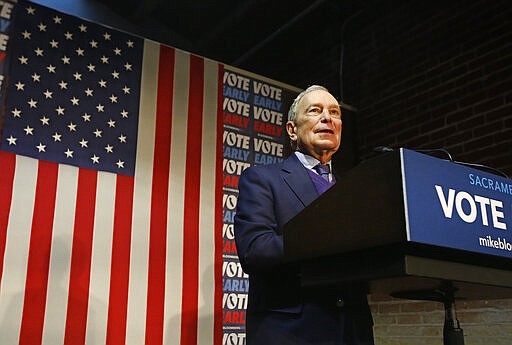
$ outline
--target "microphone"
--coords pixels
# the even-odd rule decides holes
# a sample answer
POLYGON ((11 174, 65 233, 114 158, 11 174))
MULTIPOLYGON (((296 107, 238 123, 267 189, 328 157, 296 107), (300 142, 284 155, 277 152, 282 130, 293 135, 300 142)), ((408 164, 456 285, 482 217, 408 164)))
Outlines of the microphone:
POLYGON ((394 150, 393 148, 385 146, 376 146, 378 147, 374 147, 373 150, 375 152, 382 153, 389 152, 393 152, 394 150))
MULTIPOLYGON (((451 155, 446 149, 440 148, 428 148, 424 149, 409 149, 413 151, 427 153, 440 152, 446 155, 451 162, 455 162, 454 161, 451 155)), ((386 146, 378 146, 373 148, 374 151, 379 153, 392 152, 396 149, 386 146)))
MULTIPOLYGON (((508 179, 511 179, 506 173, 496 168, 485 165, 474 163, 463 162, 454 160, 451 155, 446 149, 440 148, 429 148, 425 149, 410 149, 410 150, 418 152, 430 153, 435 152, 441 152, 445 154, 448 158, 450 162, 461 165, 475 168, 481 170, 485 170, 499 175, 508 179)), ((374 152, 382 153, 391 152, 395 151, 395 149, 391 147, 385 146, 378 146, 373 149, 374 152)))
POLYGON ((458 161, 452 161, 457 164, 472 167, 481 170, 487 170, 488 172, 492 172, 508 179, 510 179, 510 177, 504 172, 496 168, 495 168, 485 165, 475 163, 471 163, 458 161))
POLYGON ((414 151, 428 153, 437 152, 441 152, 445 154, 448 157, 449 161, 454 162, 454 161, 451 155, 447 150, 443 148, 438 148, 430 149, 426 148, 428 149, 413 149, 414 151))

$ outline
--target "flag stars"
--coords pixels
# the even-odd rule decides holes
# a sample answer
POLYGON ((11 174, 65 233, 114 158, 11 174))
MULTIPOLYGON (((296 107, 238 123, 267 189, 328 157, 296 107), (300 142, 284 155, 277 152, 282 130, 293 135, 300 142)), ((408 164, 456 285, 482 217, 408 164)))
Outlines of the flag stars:
POLYGON ((11 137, 6 138, 7 141, 9 146, 14 145, 16 145, 17 138, 16 138, 11 135, 9 136, 11 137))
POLYGON ((67 126, 70 132, 75 132, 76 130, 77 125, 71 122, 67 125, 67 126))
POLYGON ((73 151, 68 148, 64 153, 65 153, 67 159, 68 158, 73 158, 73 155, 74 151, 73 151))
POLYGON ((98 129, 97 129, 92 133, 94 134, 96 138, 101 138, 102 136, 102 131, 98 129))
POLYGON ((40 82, 40 75, 36 73, 35 72, 32 76, 31 74, 31 78, 32 78, 34 82, 40 82))
POLYGON ((51 90, 46 89, 43 94, 44 94, 45 98, 48 99, 52 99, 53 93, 54 92, 49 91, 51 90))
POLYGON ((82 23, 79 27, 80 32, 87 32, 87 26, 83 24, 82 23))
POLYGON ((35 13, 35 8, 34 8, 31 6, 30 6, 26 8, 27 12, 27 14, 34 15, 35 13))
POLYGON ((44 125, 49 125, 49 121, 50 119, 43 115, 44 116, 40 118, 41 123, 44 127, 44 125))
POLYGON ((26 135, 33 135, 33 132, 34 128, 27 125, 23 130, 24 130, 26 135))
POLYGON ((59 107, 54 110, 56 111, 58 115, 64 115, 65 108, 62 108, 60 105, 59 107))
POLYGON ((21 110, 20 110, 16 108, 15 108, 10 112, 12 113, 14 118, 19 117, 17 118, 21 118, 21 112, 22 114, 21 110))
POLYGON ((46 152, 45 149, 46 147, 47 146, 41 143, 38 143, 40 144, 35 147, 37 148, 39 152, 46 152))
POLYGON ((56 73, 56 67, 52 65, 49 65, 46 67, 49 73, 56 73))
POLYGON ((15 116, 11 120, 22 124, 20 133, 4 133, 4 145, 15 148, 28 139, 33 153, 39 151, 43 156, 52 151, 54 146, 60 148, 57 154, 64 160, 74 161, 74 151, 80 153, 90 151, 84 158, 91 158, 90 165, 100 166, 106 162, 107 154, 110 159, 109 165, 120 172, 128 168, 131 163, 114 156, 121 151, 117 145, 128 144, 127 137, 121 127, 135 113, 123 103, 127 95, 131 95, 131 89, 124 80, 128 71, 137 71, 136 63, 132 64, 127 52, 138 43, 132 40, 120 41, 108 32, 87 39, 81 43, 76 42, 83 38, 81 32, 89 31, 82 23, 83 30, 78 30, 79 21, 74 28, 65 29, 66 17, 53 15, 44 20, 32 17, 36 20, 32 27, 17 35, 17 39, 24 43, 29 43, 26 50, 14 58, 20 68, 48 59, 51 54, 56 55, 52 61, 48 60, 39 67, 26 74, 23 81, 12 80, 12 85, 15 94, 22 97, 18 109, 7 108, 7 116, 15 116), (46 42, 35 43, 41 35, 46 35, 46 42), (37 85, 39 90, 27 97, 27 93, 37 85), (91 48, 103 49, 92 56, 91 48), (57 116, 63 116, 60 128, 54 127, 61 119, 57 116), (58 34, 50 34, 56 28, 60 28, 58 34), (45 138, 37 138, 46 129, 45 138), (82 67, 70 67, 80 62, 82 67), (31 115, 31 122, 23 122, 31 115), (51 107, 44 109, 46 102, 51 107), (85 134, 77 134, 86 129, 85 134), (64 100, 56 101, 63 96, 64 100), (106 139, 112 135, 112 140, 106 139), (84 111, 91 111, 90 115, 84 111), (69 49, 65 52, 66 45, 69 49), (88 77, 94 78, 88 81, 88 77))
POLYGON ((61 139, 62 135, 57 132, 55 132, 52 136, 52 137, 56 143, 57 141, 61 142, 61 139))
POLYGON ((27 101, 27 105, 28 104, 30 108, 37 108, 37 101, 36 101, 32 99, 28 100, 30 101, 27 101))

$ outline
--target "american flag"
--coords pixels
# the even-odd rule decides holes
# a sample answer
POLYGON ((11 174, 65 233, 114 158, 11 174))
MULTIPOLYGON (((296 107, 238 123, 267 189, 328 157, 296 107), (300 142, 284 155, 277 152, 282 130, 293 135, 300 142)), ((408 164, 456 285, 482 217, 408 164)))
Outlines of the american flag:
POLYGON ((9 74, 11 82, 3 132, 7 146, 3 149, 20 155, 97 170, 108 171, 133 176, 134 171, 143 46, 144 40, 117 31, 103 29, 73 17, 64 17, 58 14, 49 17, 42 10, 36 11, 36 6, 29 6, 19 17, 13 37, 11 60, 12 68, 9 74))
POLYGON ((222 340, 222 140, 222 64, 57 12, 32 3, 17 2, 12 20, 15 26, 10 33, 8 83, 3 113, 0 149, 0 343, 7 344, 220 344, 222 340))

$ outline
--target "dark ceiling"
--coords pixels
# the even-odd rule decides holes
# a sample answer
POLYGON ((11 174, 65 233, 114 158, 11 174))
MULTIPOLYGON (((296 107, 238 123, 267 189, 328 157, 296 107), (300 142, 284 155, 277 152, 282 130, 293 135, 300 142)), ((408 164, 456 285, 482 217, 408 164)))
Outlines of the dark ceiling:
POLYGON ((326 74, 338 73, 340 57, 341 31, 348 18, 359 12, 367 6, 369 1, 348 0, 145 0, 105 0, 101 3, 131 26, 128 30, 163 43, 221 62, 300 87, 324 79, 326 74))

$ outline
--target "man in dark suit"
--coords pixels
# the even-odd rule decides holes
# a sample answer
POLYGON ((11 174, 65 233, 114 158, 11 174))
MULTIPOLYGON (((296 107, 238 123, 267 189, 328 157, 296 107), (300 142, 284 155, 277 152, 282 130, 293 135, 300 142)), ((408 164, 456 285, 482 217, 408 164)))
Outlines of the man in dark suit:
POLYGON ((245 170, 240 179, 238 205, 235 221, 235 237, 239 259, 245 272, 249 274, 249 297, 246 320, 246 337, 248 345, 354 345, 373 344, 372 319, 364 290, 343 287, 326 290, 307 291, 301 288, 298 265, 283 262, 284 255, 282 230, 284 225, 321 194, 335 183, 335 178, 331 171, 331 157, 339 149, 342 126, 341 110, 338 101, 322 86, 311 86, 296 97, 290 109, 286 127, 294 153, 281 164, 256 166, 245 170))

